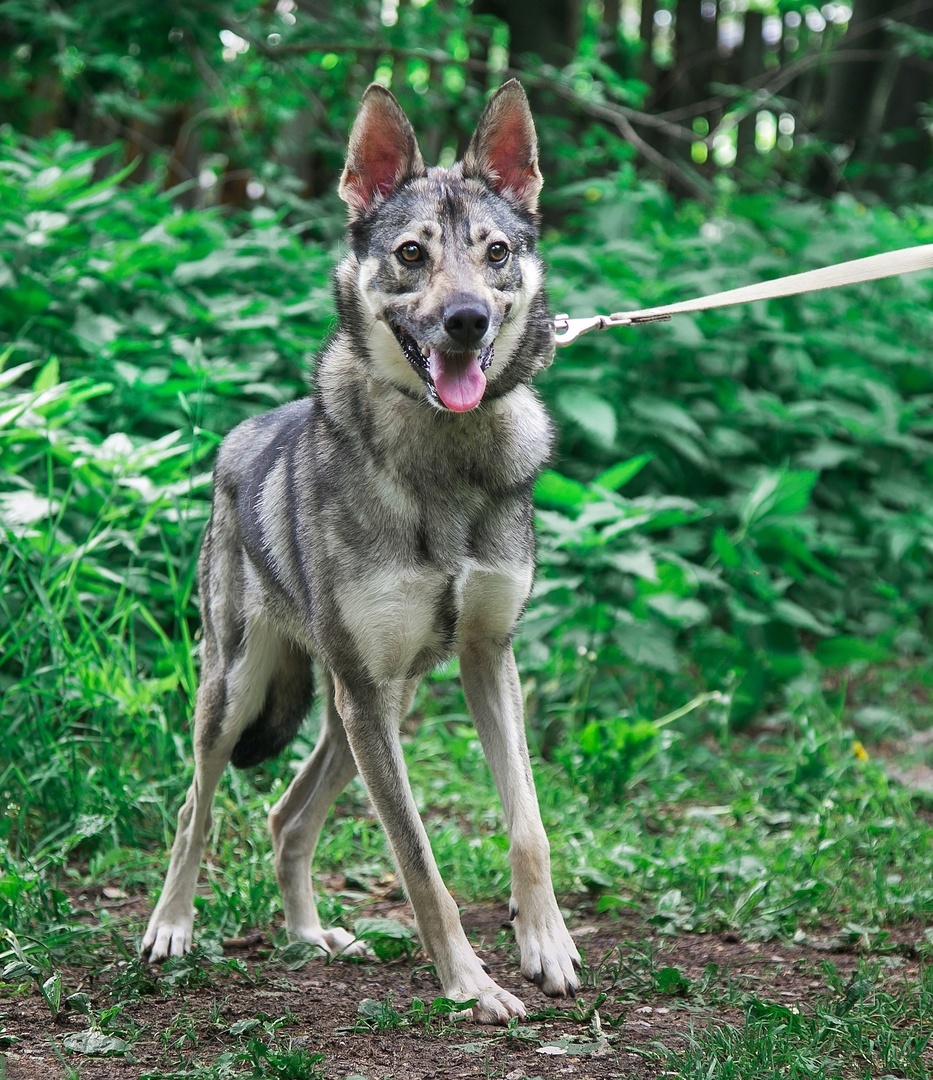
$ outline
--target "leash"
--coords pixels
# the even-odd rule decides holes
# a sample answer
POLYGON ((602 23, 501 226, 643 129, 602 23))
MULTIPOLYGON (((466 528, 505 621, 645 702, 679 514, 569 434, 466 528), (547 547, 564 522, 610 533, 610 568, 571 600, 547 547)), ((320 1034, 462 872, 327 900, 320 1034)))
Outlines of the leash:
POLYGON ((571 318, 566 314, 557 315, 553 321, 557 346, 569 345, 583 334, 592 330, 635 325, 668 320, 675 314, 701 311, 850 285, 933 268, 933 243, 893 251, 841 263, 668 305, 634 311, 592 316, 588 318, 571 318))

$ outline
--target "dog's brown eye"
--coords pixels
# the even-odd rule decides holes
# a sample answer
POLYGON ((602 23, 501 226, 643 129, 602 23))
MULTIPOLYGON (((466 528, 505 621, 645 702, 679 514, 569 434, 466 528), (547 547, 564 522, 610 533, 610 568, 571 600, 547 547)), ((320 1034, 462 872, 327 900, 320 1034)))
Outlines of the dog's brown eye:
POLYGON ((423 260, 423 252, 421 246, 414 242, 408 242, 400 246, 396 253, 400 259, 405 263, 411 264, 419 262, 423 260))
POLYGON ((495 264, 501 264, 505 262, 511 252, 505 242, 495 242, 489 245, 487 253, 490 263, 495 264))

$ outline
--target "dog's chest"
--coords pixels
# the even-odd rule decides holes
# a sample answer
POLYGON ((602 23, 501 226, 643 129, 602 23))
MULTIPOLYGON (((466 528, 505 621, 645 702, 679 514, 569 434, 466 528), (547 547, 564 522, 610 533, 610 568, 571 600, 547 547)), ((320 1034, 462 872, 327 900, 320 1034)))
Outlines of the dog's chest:
POLYGON ((334 591, 339 616, 369 677, 379 682, 397 677, 414 677, 425 673, 470 641, 505 638, 512 632, 531 587, 532 569, 530 561, 486 565, 465 559, 455 574, 430 564, 419 566, 395 563, 372 569, 353 580, 346 580, 334 591))
POLYGON ((531 587, 533 553, 529 494, 491 494, 462 480, 434 471, 432 484, 413 485, 408 481, 382 473, 357 490, 356 534, 339 561, 348 570, 335 585, 333 596, 340 619, 370 677, 377 680, 424 674, 460 648, 462 642, 491 635, 502 638, 511 634, 531 587))

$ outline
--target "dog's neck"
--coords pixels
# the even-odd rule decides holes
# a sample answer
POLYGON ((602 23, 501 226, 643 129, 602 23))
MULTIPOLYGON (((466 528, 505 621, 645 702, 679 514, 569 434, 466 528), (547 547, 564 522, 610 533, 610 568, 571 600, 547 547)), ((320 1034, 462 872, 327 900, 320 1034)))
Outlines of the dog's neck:
POLYGON ((396 455, 400 446, 422 466, 430 462, 439 475, 469 474, 484 477, 497 488, 530 484, 552 452, 552 426, 532 387, 521 383, 468 413, 458 414, 434 407, 420 391, 372 376, 359 362, 351 336, 338 332, 320 356, 315 382, 315 396, 330 426, 347 434, 353 444, 366 446, 368 453, 378 461, 391 447, 396 455))

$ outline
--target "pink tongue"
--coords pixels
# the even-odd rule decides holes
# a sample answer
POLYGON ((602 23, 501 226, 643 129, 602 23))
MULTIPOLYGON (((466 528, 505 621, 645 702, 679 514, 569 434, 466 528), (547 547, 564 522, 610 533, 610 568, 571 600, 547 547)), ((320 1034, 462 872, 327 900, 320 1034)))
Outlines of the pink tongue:
POLYGON ((439 398, 448 409, 457 412, 466 412, 476 407, 482 399, 486 386, 486 378, 479 364, 479 353, 457 354, 444 354, 435 349, 431 349, 428 359, 429 371, 439 398))

